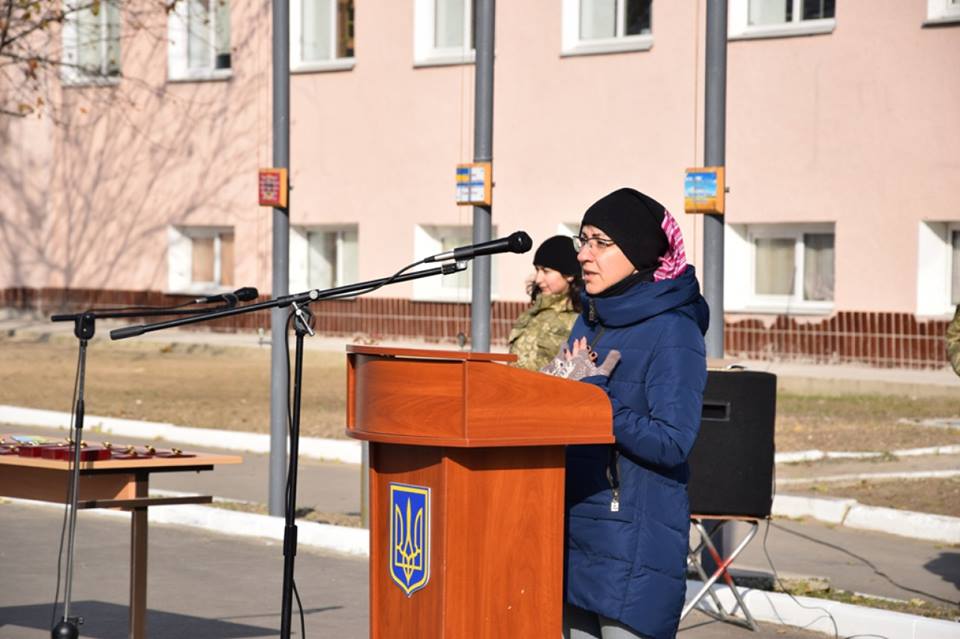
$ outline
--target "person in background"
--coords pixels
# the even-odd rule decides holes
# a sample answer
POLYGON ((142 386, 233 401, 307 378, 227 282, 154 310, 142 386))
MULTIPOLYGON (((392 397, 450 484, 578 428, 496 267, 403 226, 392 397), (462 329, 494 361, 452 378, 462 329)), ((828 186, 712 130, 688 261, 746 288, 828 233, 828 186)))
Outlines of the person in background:
POLYGON ((518 356, 515 366, 537 371, 547 364, 560 350, 567 338, 580 310, 580 298, 582 283, 577 255, 570 237, 557 235, 548 239, 539 246, 534 256, 535 276, 528 286, 528 292, 531 297, 531 306, 516 321, 509 336, 509 352, 518 356))
POLYGON ((613 445, 568 445, 566 463, 566 518, 564 639, 675 638, 685 597, 689 523, 687 458, 698 434, 707 375, 704 337, 710 316, 693 268, 686 263, 682 235, 676 221, 657 201, 635 190, 624 188, 605 196, 585 211, 576 245, 584 279, 583 310, 574 327, 567 347, 543 372, 595 385, 606 394, 612 409, 613 445))
POLYGON ((946 347, 949 360, 955 373, 960 376, 960 305, 957 305, 953 320, 948 325, 946 333, 946 347))

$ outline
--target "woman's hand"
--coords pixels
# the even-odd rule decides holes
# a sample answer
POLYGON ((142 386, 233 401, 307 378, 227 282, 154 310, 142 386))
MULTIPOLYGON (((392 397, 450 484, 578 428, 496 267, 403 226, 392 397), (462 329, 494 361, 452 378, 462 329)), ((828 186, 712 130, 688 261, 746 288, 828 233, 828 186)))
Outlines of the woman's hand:
POLYGON ((611 350, 602 364, 596 366, 597 354, 589 345, 586 338, 579 338, 572 343, 570 349, 564 347, 558 355, 540 371, 551 375, 574 380, 578 380, 593 376, 609 376, 621 358, 618 350, 611 350))

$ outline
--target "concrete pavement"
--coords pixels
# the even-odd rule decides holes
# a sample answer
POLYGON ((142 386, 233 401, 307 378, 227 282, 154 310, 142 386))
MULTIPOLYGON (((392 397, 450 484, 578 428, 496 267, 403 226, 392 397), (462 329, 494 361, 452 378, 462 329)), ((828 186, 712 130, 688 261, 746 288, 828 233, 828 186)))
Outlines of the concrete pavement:
MULTIPOLYGON (((282 573, 281 544, 242 540, 178 526, 152 525, 150 529, 150 560, 148 578, 148 637, 202 637, 206 639, 260 638, 276 636, 278 631, 282 573)), ((0 636, 9 639, 42 639, 48 636, 56 578, 57 551, 62 513, 61 509, 0 501, 0 636)), ((120 639, 127 636, 128 524, 120 519, 91 516, 85 511, 79 518, 73 611, 86 619, 80 636, 93 639, 120 639)), ((295 576, 304 607, 307 637, 360 638, 368 637, 368 561, 345 558, 301 548, 297 556, 295 576)), ((750 639, 757 638, 806 639, 823 638, 822 634, 764 623, 759 633, 715 621, 696 611, 685 620, 678 636, 682 639, 750 639)), ((294 636, 300 636, 295 605, 294 636)))

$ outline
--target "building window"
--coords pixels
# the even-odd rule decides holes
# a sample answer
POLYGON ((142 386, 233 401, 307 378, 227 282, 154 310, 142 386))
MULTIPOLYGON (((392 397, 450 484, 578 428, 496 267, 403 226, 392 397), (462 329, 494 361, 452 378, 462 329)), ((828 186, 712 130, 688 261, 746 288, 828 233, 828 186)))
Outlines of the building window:
POLYGON ((563 0, 562 55, 574 55, 651 49, 652 43, 651 16, 652 0, 563 0))
POLYGON ((291 68, 296 71, 336 70, 353 68, 354 60, 354 0, 295 0, 291 4, 291 68))
POLYGON ((121 21, 120 5, 114 0, 89 3, 72 0, 66 6, 63 33, 63 56, 62 77, 65 83, 86 83, 119 77, 121 68, 120 53, 121 21))
POLYGON ((918 237, 917 300, 917 315, 936 316, 952 315, 956 305, 960 303, 960 221, 945 222, 941 221, 925 221, 920 223, 918 237))
POLYGON ((732 0, 729 6, 729 35, 731 39, 775 37, 818 34, 832 32, 835 27, 835 0, 732 0))
MULTIPOLYGON (((465 225, 461 226, 445 225, 421 225, 416 228, 414 250, 417 258, 423 258, 427 256, 450 251, 456 248, 473 244, 472 227, 465 225)), ((455 274, 424 278, 414 281, 414 299, 423 300, 470 302, 472 285, 472 259, 468 264, 468 268, 455 274)), ((491 263, 491 295, 494 295, 493 285, 496 281, 496 258, 491 263)), ((496 226, 491 231, 493 237, 496 237, 496 226)))
POLYGON ((727 232, 725 255, 725 276, 730 284, 725 287, 725 306, 731 310, 744 310, 776 312, 828 312, 833 306, 835 282, 835 236, 832 224, 771 224, 767 225, 731 225, 727 232))
POLYGON ((290 245, 290 290, 328 289, 356 283, 358 279, 358 233, 356 225, 342 226, 296 227, 291 230, 290 245))
POLYGON ((172 227, 169 234, 168 265, 168 287, 173 292, 206 292, 233 288, 235 283, 234 274, 235 257, 234 248, 234 233, 232 228, 200 227, 172 227))
POLYGON ((474 41, 475 37, 473 8, 473 0, 415 0, 414 49, 414 62, 416 66, 474 63, 475 58, 474 41))
POLYGON ((174 80, 216 79, 230 77, 231 61, 229 0, 188 0, 175 3, 169 19, 169 79, 174 80))
POLYGON ((960 0, 927 0, 928 7, 926 24, 932 24, 954 22, 960 21, 960 0))

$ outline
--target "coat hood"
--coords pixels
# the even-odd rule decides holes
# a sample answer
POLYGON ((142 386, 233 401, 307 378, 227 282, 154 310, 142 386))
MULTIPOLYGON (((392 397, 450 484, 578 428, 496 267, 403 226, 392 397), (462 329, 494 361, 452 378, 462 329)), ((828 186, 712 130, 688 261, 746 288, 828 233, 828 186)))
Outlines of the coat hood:
POLYGON ((638 323, 667 312, 676 311, 687 315, 697 323, 702 334, 706 333, 709 323, 709 307, 700 292, 699 284, 693 265, 687 265, 683 273, 673 279, 650 282, 640 282, 621 294, 610 297, 594 297, 588 294, 583 294, 583 318, 590 325, 598 323, 611 327, 621 327, 638 323))

